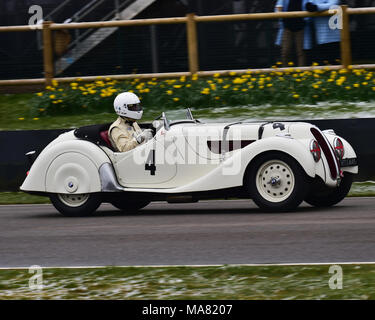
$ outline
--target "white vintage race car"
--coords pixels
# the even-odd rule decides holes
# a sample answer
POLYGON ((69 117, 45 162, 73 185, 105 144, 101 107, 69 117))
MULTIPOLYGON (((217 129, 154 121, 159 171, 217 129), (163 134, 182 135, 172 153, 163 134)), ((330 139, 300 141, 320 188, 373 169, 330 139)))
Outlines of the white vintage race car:
POLYGON ((62 134, 54 140, 33 160, 34 152, 27 153, 32 164, 27 176, 20 189, 26 192, 48 196, 58 211, 67 216, 79 216, 92 214, 102 202, 108 202, 127 212, 139 210, 153 201, 184 202, 195 202, 201 199, 220 198, 251 198, 262 210, 274 212, 293 210, 304 200, 314 206, 331 206, 341 201, 349 192, 354 174, 358 173, 357 156, 351 145, 332 130, 322 131, 312 124, 299 122, 258 122, 246 121, 230 123, 204 123, 193 118, 189 108, 184 119, 173 121, 164 113, 151 124, 143 124, 142 128, 152 128, 154 135, 152 139, 127 152, 115 152, 108 139, 109 124, 86 126, 62 134))

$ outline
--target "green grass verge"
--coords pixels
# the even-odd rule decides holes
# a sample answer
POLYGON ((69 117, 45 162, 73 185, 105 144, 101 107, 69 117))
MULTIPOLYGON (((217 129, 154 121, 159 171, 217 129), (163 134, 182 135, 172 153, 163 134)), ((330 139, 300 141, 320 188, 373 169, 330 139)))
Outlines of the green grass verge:
POLYGON ((34 117, 30 104, 34 94, 4 94, 0 96, 0 130, 26 130, 71 128, 92 124, 109 122, 113 121, 116 117, 113 113, 92 114, 88 114, 84 116, 80 115, 62 115, 53 117, 51 116, 47 116, 42 118, 34 117))
MULTIPOLYGON (((0 192, 0 205, 13 204, 37 204, 50 203, 49 198, 40 196, 32 195, 22 192, 0 192)), ((375 196, 375 182, 367 181, 369 182, 357 182, 353 184, 350 192, 349 196, 355 197, 364 196, 375 196)))
POLYGON ((32 195, 22 192, 0 192, 0 205, 17 204, 39 204, 50 203, 50 201, 48 197, 47 197, 32 195))
POLYGON ((375 299, 375 270, 374 265, 341 265, 343 273, 342 289, 331 289, 329 285, 330 278, 334 275, 329 273, 329 265, 300 266, 236 266, 224 265, 208 267, 114 267, 74 269, 65 268, 61 269, 43 269, 43 289, 35 290, 29 289, 29 280, 32 275, 27 269, 17 270, 0 270, 0 299, 171 299, 313 299, 375 299))

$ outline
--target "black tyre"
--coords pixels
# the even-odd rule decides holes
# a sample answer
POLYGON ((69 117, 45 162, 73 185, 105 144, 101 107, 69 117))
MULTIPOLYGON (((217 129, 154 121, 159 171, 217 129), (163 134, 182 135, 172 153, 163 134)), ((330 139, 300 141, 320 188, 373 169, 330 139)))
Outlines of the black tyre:
POLYGON ((327 207, 332 206, 342 201, 346 197, 350 190, 353 180, 353 175, 349 173, 345 173, 339 186, 335 188, 330 188, 326 186, 323 182, 316 184, 314 188, 311 189, 305 200, 309 204, 316 207, 327 207))
POLYGON ((135 212, 147 206, 150 202, 148 199, 138 199, 130 200, 122 195, 111 200, 110 203, 115 207, 121 210, 125 213, 128 213, 135 212))
POLYGON ((254 202, 263 210, 267 212, 278 212, 291 211, 298 207, 305 198, 309 190, 310 183, 308 177, 298 162, 292 157, 284 153, 278 152, 269 152, 254 160, 251 164, 245 182, 248 191, 254 202))
POLYGON ((100 206, 101 202, 101 198, 100 194, 94 193, 89 193, 87 194, 51 194, 50 199, 55 208, 62 214, 69 217, 76 217, 89 216, 100 206))

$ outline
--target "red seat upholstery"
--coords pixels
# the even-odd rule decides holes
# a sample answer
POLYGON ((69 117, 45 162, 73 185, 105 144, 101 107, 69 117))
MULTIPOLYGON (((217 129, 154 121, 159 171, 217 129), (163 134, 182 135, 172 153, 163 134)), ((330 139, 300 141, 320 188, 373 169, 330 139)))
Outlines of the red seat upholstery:
POLYGON ((108 136, 108 130, 104 131, 101 131, 100 134, 101 138, 106 142, 107 145, 110 149, 114 149, 113 148, 108 136))

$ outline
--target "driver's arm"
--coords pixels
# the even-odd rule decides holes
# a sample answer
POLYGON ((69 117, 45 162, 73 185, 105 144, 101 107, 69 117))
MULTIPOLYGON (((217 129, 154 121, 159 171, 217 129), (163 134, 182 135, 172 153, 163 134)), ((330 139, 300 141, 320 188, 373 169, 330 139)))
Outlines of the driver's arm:
POLYGON ((118 151, 123 152, 129 151, 133 149, 139 145, 135 138, 133 137, 132 132, 132 131, 127 132, 115 127, 110 132, 113 143, 114 142, 115 146, 118 151))

